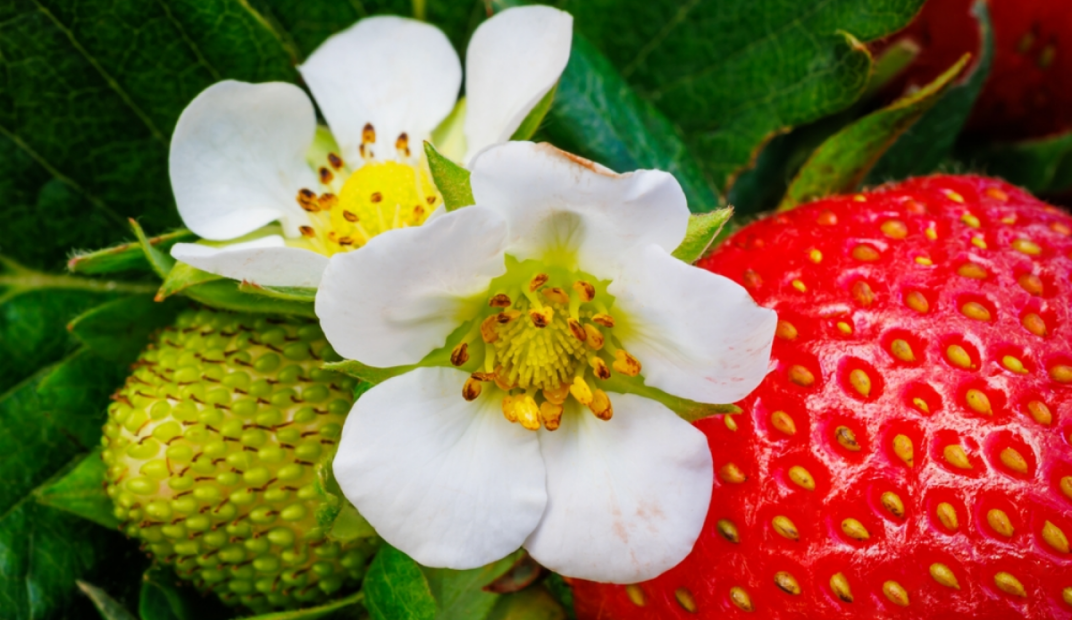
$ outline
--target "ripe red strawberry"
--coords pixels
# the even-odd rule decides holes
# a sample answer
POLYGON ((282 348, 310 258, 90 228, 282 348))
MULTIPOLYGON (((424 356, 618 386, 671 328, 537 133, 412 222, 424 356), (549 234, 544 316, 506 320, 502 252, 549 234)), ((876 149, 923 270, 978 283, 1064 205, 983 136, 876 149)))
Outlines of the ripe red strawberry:
MULTIPOLYGON (((969 125, 970 131, 1001 139, 1037 137, 1072 130, 1072 2, 1053 0, 990 0, 989 4, 995 43, 993 64, 984 89, 975 105, 969 125)), ((930 0, 910 26, 890 40, 910 39, 920 47, 920 54, 906 72, 891 88, 896 91, 925 85, 951 66, 966 52, 977 54, 979 47, 978 28, 970 12, 975 0, 930 0)))
POLYGON ((823 200, 744 227, 701 265, 746 285, 759 304, 777 309, 780 319, 771 375, 741 404, 743 415, 703 420, 697 425, 709 436, 717 474, 708 520, 694 551, 678 566, 654 580, 628 587, 577 582, 575 592, 579 618, 927 618, 1072 618, 1072 298, 1072 218, 1003 182, 978 177, 932 176, 862 194, 823 200))

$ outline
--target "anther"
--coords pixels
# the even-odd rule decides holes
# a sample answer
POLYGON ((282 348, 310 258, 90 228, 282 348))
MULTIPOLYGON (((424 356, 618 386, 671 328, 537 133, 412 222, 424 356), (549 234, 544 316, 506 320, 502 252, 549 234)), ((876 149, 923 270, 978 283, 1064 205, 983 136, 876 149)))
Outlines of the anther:
POLYGON ((596 389, 593 393, 592 403, 587 404, 589 408, 597 418, 605 421, 611 419, 613 415, 613 408, 610 400, 606 393, 600 389, 596 389))
POLYGON ((573 283, 572 287, 579 295, 581 301, 586 303, 592 301, 595 297, 596 292, 594 287, 591 283, 584 281, 577 281, 573 283))
POLYGON ((785 571, 780 571, 775 574, 774 579, 775 585, 780 589, 788 594, 796 596, 800 594, 801 590, 798 582, 791 574, 785 571))
POLYGON ((396 150, 400 152, 405 157, 409 157, 411 153, 408 143, 408 138, 407 134, 403 132, 398 137, 395 144, 396 150))
POLYGON ((1001 590, 1008 594, 1023 598, 1026 598, 1026 592, 1020 581, 1008 572, 1001 571, 996 574, 994 578, 995 585, 1001 590))
POLYGON ((959 590, 960 587, 955 575, 949 567, 940 563, 932 563, 929 568, 930 574, 935 581, 946 587, 959 590))
POLYGON ((469 377, 464 384, 462 394, 464 399, 468 401, 473 401, 479 396, 482 390, 482 385, 480 381, 473 378, 469 377))
POLYGON ((541 288, 549 279, 548 274, 544 273, 538 273, 532 278, 528 284, 528 290, 531 292, 535 292, 541 288))
POLYGON ((540 420, 548 431, 553 431, 559 428, 564 407, 560 404, 556 404, 549 401, 545 401, 539 406, 540 420))
POLYGON ((999 458, 1004 465, 1011 470, 1021 474, 1026 474, 1028 471, 1028 464, 1024 457, 1017 451, 1014 448, 1008 447, 1001 451, 999 458))
POLYGON ((582 377, 575 377, 573 382, 568 391, 582 404, 587 406, 593 402, 593 393, 588 385, 582 377))
POLYGON ((897 605, 903 607, 907 607, 909 603, 908 593, 900 584, 895 581, 885 581, 882 587, 882 591, 889 601, 897 605))
POLYGON ((506 394, 501 403, 502 411, 506 419, 512 423, 518 420, 514 407, 515 397, 506 394))
POLYGON ((864 525, 857 520, 852 518, 847 518, 841 522, 841 527, 846 536, 859 541, 869 540, 870 536, 869 532, 864 525))
POLYGON ((506 324, 516 319, 521 315, 520 311, 511 309, 510 310, 506 310, 494 315, 497 323, 502 324, 506 324))
POLYGON ((514 398, 514 409, 519 423, 528 430, 538 430, 540 426, 539 415, 540 411, 533 398, 528 393, 514 398))
POLYGON ((755 609, 748 593, 741 587, 734 586, 730 589, 729 596, 734 605, 743 611, 747 612, 751 612, 755 609))
POLYGON ((343 210, 342 214, 343 214, 344 219, 350 222, 357 222, 359 219, 358 215, 352 212, 347 210, 343 210))
POLYGON ((320 210, 316 193, 304 188, 297 193, 297 201, 303 210, 310 212, 316 212, 320 210))
POLYGON ((586 333, 587 337, 585 341, 590 348, 597 351, 602 349, 605 341, 601 332, 595 327, 590 324, 584 324, 584 330, 586 333))
POLYGON ((910 438, 903 434, 899 434, 894 437, 892 444, 894 453, 909 467, 912 467, 914 463, 914 447, 910 438))
POLYGON ((795 435, 796 431, 795 423, 792 417, 784 411, 776 411, 771 414, 771 424, 774 428, 787 435, 795 435))
POLYGON ((321 210, 326 211, 330 211, 338 202, 338 197, 331 193, 323 193, 316 199, 321 210))
POLYGON ((319 174, 320 182, 325 185, 330 184, 334 178, 333 173, 326 167, 319 167, 319 174))
POLYGON ((490 298, 488 303, 489 307, 504 308, 510 307, 512 304, 510 297, 505 294, 497 294, 490 298))
POLYGON ((619 349, 615 351, 615 360, 612 365, 614 370, 630 377, 635 377, 640 373, 642 368, 640 362, 633 356, 623 349, 619 349))
POLYGON ((972 469, 972 466, 963 448, 958 444, 952 444, 945 447, 943 451, 943 455, 948 464, 959 469, 972 469))
POLYGON ((370 201, 373 203, 378 203, 383 200, 383 196, 381 192, 373 192, 370 196, 370 201))
POLYGON ((552 306, 545 306, 540 309, 529 309, 529 316, 534 326, 538 328, 544 328, 551 323, 554 313, 552 306))
POLYGON ((810 472, 801 466, 792 466, 788 472, 788 476, 791 481, 805 490, 811 491, 815 489, 815 481, 810 472))
POLYGON ((469 360, 468 347, 468 342, 463 342, 454 347, 451 353, 450 358, 451 364, 456 367, 459 367, 463 365, 469 360))
POLYGON ((328 161, 332 168, 336 170, 340 170, 344 164, 343 160, 336 154, 332 152, 329 152, 327 157, 328 161))
POLYGON ((498 315, 493 314, 484 319, 481 324, 480 329, 482 338, 485 343, 490 343, 495 342, 498 338, 497 326, 498 322, 498 315))
POLYGON ((739 533, 738 529, 734 523, 727 519, 719 519, 716 525, 717 531, 728 541, 735 544, 739 543, 739 533))
POLYGON ((775 532, 787 539, 795 541, 799 541, 799 533, 794 523, 789 519, 781 514, 773 518, 772 522, 772 526, 775 532))
POLYGON ((884 508, 893 516, 897 518, 903 517, 904 513, 904 506, 903 502, 899 496, 892 492, 888 491, 881 494, 880 501, 884 508))
POLYGON ((606 380, 610 378, 611 374, 610 369, 602 359, 597 356, 594 356, 588 361, 593 370, 596 377, 602 380, 606 380))
POLYGON ((602 313, 597 313, 592 317, 592 321, 597 324, 607 328, 612 328, 616 325, 613 317, 608 314, 602 313))
POLYGON ((936 506, 936 514, 940 522, 950 531, 957 531, 959 527, 959 522, 956 511, 950 503, 942 502, 936 506))
POLYGON ((850 604, 854 601, 848 581, 844 574, 839 572, 834 574, 830 579, 829 584, 832 591, 839 599, 850 604))
POLYGON ((992 509, 988 511, 986 518, 989 525, 995 532, 1007 538, 1011 538, 1015 532, 1013 525, 1005 512, 999 509, 992 509))
POLYGON ((563 404, 570 393, 570 384, 566 383, 562 383, 554 388, 546 388, 542 390, 543 395, 546 400, 554 404, 563 404))
POLYGON ((567 324, 573 336, 578 340, 584 342, 587 338, 587 332, 581 324, 580 322, 572 318, 567 319, 567 324))
POLYGON ((541 294, 550 301, 556 303, 565 304, 569 304, 569 295, 559 287, 550 287, 541 290, 541 294))
POLYGON ((316 235, 315 231, 312 227, 308 226, 301 226, 299 229, 301 233, 304 237, 311 238, 315 237, 316 235))
POLYGON ((374 127, 371 123, 367 123, 363 128, 362 135, 362 144, 374 143, 376 140, 376 135, 374 127))
POLYGON ((849 428, 845 426, 840 426, 835 429, 835 437, 838 443, 844 448, 850 451, 856 452, 860 450, 861 447, 857 440, 854 432, 849 428))

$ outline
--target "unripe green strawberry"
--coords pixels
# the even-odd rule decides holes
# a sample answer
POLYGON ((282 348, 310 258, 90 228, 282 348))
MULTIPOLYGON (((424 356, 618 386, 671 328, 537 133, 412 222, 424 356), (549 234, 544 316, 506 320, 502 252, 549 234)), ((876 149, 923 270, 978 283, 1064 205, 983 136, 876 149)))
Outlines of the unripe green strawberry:
POLYGON ((331 539, 316 517, 328 507, 323 487, 331 481, 329 467, 342 426, 353 401, 354 380, 319 368, 325 359, 337 359, 316 322, 199 309, 182 313, 175 324, 159 332, 137 361, 124 386, 114 396, 103 437, 108 493, 115 503, 115 512, 127 534, 140 539, 156 558, 174 566, 177 573, 200 588, 216 592, 227 604, 243 604, 255 611, 312 604, 356 583, 362 575, 375 541, 362 537, 343 543, 331 539))

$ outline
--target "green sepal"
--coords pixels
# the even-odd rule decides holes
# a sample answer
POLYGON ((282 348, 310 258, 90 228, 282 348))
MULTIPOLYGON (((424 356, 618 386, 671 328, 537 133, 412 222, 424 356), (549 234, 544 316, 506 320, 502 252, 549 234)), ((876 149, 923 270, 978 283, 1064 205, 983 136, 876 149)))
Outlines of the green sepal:
POLYGON ((470 183, 470 172, 439 153, 430 142, 424 141, 424 149, 432 176, 436 186, 444 198, 444 204, 447 211, 452 211, 458 208, 475 204, 470 183))
POLYGON ((265 286, 246 281, 241 281, 237 288, 242 292, 246 293, 266 296, 274 299, 311 304, 315 302, 317 288, 282 286, 265 286))
POLYGON ((138 222, 134 219, 130 217, 129 222, 141 247, 145 258, 153 269, 161 279, 166 279, 167 275, 175 265, 177 261, 168 254, 157 247, 151 242, 138 222))
POLYGON ((87 582, 80 580, 75 581, 77 586, 91 601, 100 614, 103 620, 137 620, 133 614, 127 610, 117 601, 102 589, 87 582))
POLYGON ((103 484, 105 480, 106 466, 101 459, 102 448, 98 447, 88 454, 65 475, 34 491, 35 500, 40 504, 66 511, 110 529, 114 529, 120 525, 113 513, 114 504, 104 491, 103 484))
POLYGON ((176 294, 180 293, 193 286, 204 283, 224 279, 221 276, 204 271, 182 262, 176 262, 165 278, 156 295, 156 300, 160 301, 176 294))
POLYGON ((463 570, 421 567, 437 606, 436 620, 476 620, 485 618, 502 596, 486 588, 500 579, 512 569, 525 554, 521 551, 517 551, 499 560, 478 568, 463 570))
POLYGON ((211 307, 239 312, 281 314, 316 318, 313 303, 280 299, 265 295, 242 292, 237 281, 226 279, 194 285, 182 292, 185 296, 211 307))
POLYGON ((876 94, 905 71, 912 62, 919 56, 921 49, 915 42, 909 39, 902 39, 893 43, 874 59, 872 73, 867 86, 860 99, 865 100, 876 94))
POLYGON ((436 147, 440 154, 453 161, 462 161, 466 154, 467 143, 464 131, 464 122, 467 110, 467 97, 460 97, 451 112, 431 134, 430 140, 436 147))
POLYGON ((100 356, 113 361, 124 362, 132 361, 145 346, 150 333, 171 323, 183 306, 183 302, 171 299, 160 304, 147 296, 130 296, 110 301, 95 307, 77 316, 67 325, 67 329, 80 341, 100 356))
POLYGON ((558 81, 541 99, 532 109, 523 120, 517 129, 510 137, 510 141, 522 141, 529 140, 536 132, 549 111, 554 100, 558 86, 558 81))
MULTIPOLYGON (((134 270, 151 271, 153 267, 148 263, 140 241, 133 241, 119 244, 106 248, 90 252, 77 252, 67 261, 67 268, 69 272, 86 275, 96 275, 134 270)), ((167 250, 177 242, 197 238, 191 231, 182 229, 147 239, 149 244, 161 250, 167 250)))
POLYGON ((725 225, 733 215, 733 207, 727 207, 702 214, 692 214, 689 219, 685 237, 679 246, 672 252, 673 256, 691 265, 706 256, 712 248, 712 244, 725 225))
POLYGON ((680 417, 689 422, 694 422, 717 414, 739 414, 743 411, 734 404, 706 404, 671 395, 659 389, 646 385, 641 377, 629 377, 621 373, 613 373, 609 379, 599 381, 594 385, 608 392, 613 392, 633 394, 651 399, 664 405, 680 417))
POLYGON ((343 373, 374 385, 381 383, 385 380, 407 373, 420 365, 410 365, 381 368, 369 366, 355 360, 343 360, 345 361, 326 363, 322 365, 324 369, 343 373))
POLYGON ((886 150, 926 112, 933 107, 967 65, 971 55, 966 53, 958 62, 925 87, 901 98, 889 105, 856 121, 825 141, 807 160, 792 182, 777 211, 786 211, 806 202, 834 194, 854 191, 886 150))
POLYGON ((970 153, 970 160, 981 167, 989 174, 1002 177, 1011 183, 1024 187, 1033 193, 1057 193, 1072 189, 1072 131, 1058 135, 1012 143, 996 144, 982 150, 970 153))

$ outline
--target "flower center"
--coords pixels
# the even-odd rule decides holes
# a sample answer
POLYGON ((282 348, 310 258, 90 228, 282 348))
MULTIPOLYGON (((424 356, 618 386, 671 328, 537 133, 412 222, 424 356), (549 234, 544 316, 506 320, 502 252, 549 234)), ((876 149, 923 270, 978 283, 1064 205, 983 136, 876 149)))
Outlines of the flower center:
POLYGON ((476 352, 483 347, 483 359, 463 386, 463 398, 475 400, 485 388, 501 390, 504 417, 530 430, 559 428, 566 400, 572 397, 602 420, 609 420, 614 414, 610 399, 598 385, 611 377, 612 370, 630 377, 638 376, 641 364, 618 344, 613 335, 614 319, 609 310, 614 300, 606 291, 606 285, 585 274, 558 269, 545 271, 528 261, 508 270, 507 274, 493 282, 487 307, 491 310, 474 319, 464 339, 452 349, 450 359, 454 367, 470 366, 470 347, 476 352))
POLYGON ((318 171, 322 193, 305 188, 299 191, 296 201, 309 216, 310 224, 300 228, 302 239, 294 243, 327 255, 348 251, 363 246, 371 238, 388 230, 422 224, 442 200, 425 162, 412 157, 406 134, 402 133, 396 141, 397 159, 378 160, 368 146, 375 141, 375 133, 370 123, 365 128, 364 142, 361 147, 363 163, 348 175, 343 160, 333 152, 328 155, 326 165, 320 167, 318 171))

